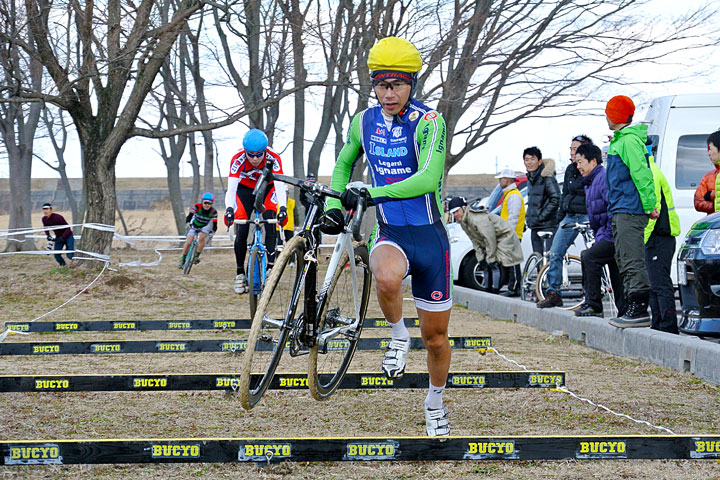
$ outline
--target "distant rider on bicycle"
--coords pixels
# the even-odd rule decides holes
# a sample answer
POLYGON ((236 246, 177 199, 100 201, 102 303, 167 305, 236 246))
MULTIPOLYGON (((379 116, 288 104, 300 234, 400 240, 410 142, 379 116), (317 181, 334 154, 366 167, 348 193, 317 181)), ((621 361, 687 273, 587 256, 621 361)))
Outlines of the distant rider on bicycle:
POLYGON ((217 231, 217 225, 218 213, 213 206, 214 200, 214 196, 209 192, 202 194, 201 203, 197 203, 192 206, 188 215, 185 220, 188 227, 185 244, 183 248, 183 253, 177 268, 182 269, 185 263, 187 254, 194 237, 198 235, 198 246, 193 261, 197 264, 206 242, 208 236, 217 231))
MULTIPOLYGON (((224 217, 225 224, 229 227, 237 219, 249 219, 253 211, 255 200, 253 191, 267 162, 272 162, 272 173, 283 174, 281 157, 268 146, 268 139, 265 133, 258 129, 252 129, 243 137, 243 148, 232 158, 227 190, 225 198, 226 210, 224 217)), ((236 224, 234 247, 236 262, 236 275, 234 283, 234 292, 241 295, 247 291, 245 265, 249 224, 236 224)), ((284 184, 269 181, 264 202, 265 210, 261 216, 266 219, 276 218, 282 226, 287 221, 286 192, 284 184)), ((274 261, 277 238, 275 225, 265 225, 265 243, 268 253, 268 268, 271 268, 274 261)))
POLYGON ((402 279, 412 274, 412 290, 419 318, 422 337, 428 353, 427 361, 430 379, 429 391, 425 401, 426 433, 431 436, 449 435, 449 423, 442 396, 447 380, 451 354, 447 331, 452 300, 449 241, 442 217, 441 195, 446 151, 446 126, 441 114, 413 98, 422 64, 420 53, 410 41, 389 36, 377 42, 369 52, 368 62, 375 94, 380 104, 366 109, 353 118, 346 143, 340 153, 333 172, 331 185, 334 190, 343 192, 341 200, 328 199, 323 229, 329 234, 342 232, 344 219, 340 207, 355 208, 361 193, 356 189, 345 190, 357 160, 364 155, 368 160, 373 187, 368 189, 371 203, 377 206, 376 216, 378 223, 371 239, 370 267, 376 281, 377 298, 384 315, 392 328, 392 339, 382 363, 383 374, 391 378, 399 378, 404 372, 410 344, 410 335, 405 325, 402 312, 403 300, 402 279))

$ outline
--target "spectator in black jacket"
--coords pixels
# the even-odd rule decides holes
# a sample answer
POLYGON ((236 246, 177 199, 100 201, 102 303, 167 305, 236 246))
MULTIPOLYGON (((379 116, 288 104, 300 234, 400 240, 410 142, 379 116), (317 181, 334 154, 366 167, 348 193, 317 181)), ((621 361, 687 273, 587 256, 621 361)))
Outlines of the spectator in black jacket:
POLYGON ((592 140, 584 134, 572 138, 570 148, 570 163, 565 171, 560 206, 558 212, 559 228, 553 239, 549 254, 548 281, 548 288, 545 299, 537 304, 537 308, 549 308, 563 305, 560 293, 560 289, 562 281, 562 260, 569 247, 575 242, 578 232, 570 227, 578 223, 584 223, 588 221, 585 199, 585 193, 581 175, 575 163, 575 153, 578 147, 583 144, 593 144, 592 140))
POLYGON ((558 225, 557 215, 560 202, 560 191, 555 176, 555 165, 553 160, 549 159, 543 161, 541 151, 535 146, 524 149, 523 158, 528 174, 528 189, 526 219, 526 224, 531 230, 531 242, 533 251, 541 254, 545 253, 547 240, 542 239, 537 233, 541 232, 550 232, 554 234, 558 225))

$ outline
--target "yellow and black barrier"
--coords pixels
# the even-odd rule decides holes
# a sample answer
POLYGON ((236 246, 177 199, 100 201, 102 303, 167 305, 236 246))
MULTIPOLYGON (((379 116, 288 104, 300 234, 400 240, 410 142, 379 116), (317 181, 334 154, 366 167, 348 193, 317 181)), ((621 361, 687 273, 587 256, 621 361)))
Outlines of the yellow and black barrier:
POLYGON ((143 463, 244 462, 271 463, 287 461, 296 462, 363 461, 477 461, 500 460, 575 460, 663 459, 720 460, 720 436, 692 435, 610 435, 606 436, 481 436, 459 437, 391 437, 267 438, 201 438, 68 440, 0 441, 0 462, 4 465, 120 464, 143 463))
MULTIPOLYGON (((6 322, 5 327, 15 331, 41 333, 78 332, 87 332, 91 331, 104 332, 124 332, 157 330, 162 331, 215 330, 250 330, 252 321, 249 319, 210 319, 206 320, 114 320, 47 322, 6 322)), ((363 321, 363 328, 376 328, 389 326, 385 318, 369 317, 363 321)), ((419 318, 406 318, 405 323, 408 328, 419 327, 419 318)))
MULTIPOLYGON (((0 392, 43 392, 134 391, 209 391, 214 390, 235 391, 239 386, 240 373, 210 373, 212 374, 115 375, 0 375, 0 392)), ((450 388, 554 388, 565 385, 566 372, 487 371, 450 372, 446 386, 450 388)), ((400 379, 389 379, 383 375, 373 372, 346 373, 339 389, 427 389, 429 378, 427 373, 406 372, 400 379)), ((307 388, 307 373, 276 373, 270 386, 271 390, 295 390, 307 388)))
MULTIPOLYGON (((86 342, 6 342, 0 343, 0 355, 26 355, 93 354, 171 353, 226 352, 243 352, 247 347, 247 340, 237 339, 227 339, 225 340, 154 340, 132 341, 86 342)), ((450 337, 450 344, 452 349, 469 349, 484 350, 493 346, 491 337, 450 337)), ((387 348, 390 342, 390 338, 359 338, 357 349, 361 350, 379 350, 387 348)), ((344 339, 335 339, 328 342, 328 350, 344 350, 348 348, 348 341, 344 339)), ((425 348, 421 337, 411 338, 411 349, 420 350, 425 348)), ((260 349, 270 350, 270 345, 261 342, 260 349)))

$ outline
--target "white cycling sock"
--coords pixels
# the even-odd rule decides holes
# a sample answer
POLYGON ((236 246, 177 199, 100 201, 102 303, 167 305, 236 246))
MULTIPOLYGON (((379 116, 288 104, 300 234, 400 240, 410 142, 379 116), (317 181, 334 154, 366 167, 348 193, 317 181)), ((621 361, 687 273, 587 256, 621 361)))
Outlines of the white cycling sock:
POLYGON ((425 406, 430 409, 439 409, 443 407, 443 394, 445 386, 438 387, 433 385, 429 382, 429 388, 428 393, 425 400, 425 406))
POLYGON ((397 323, 390 323, 391 329, 391 335, 392 339, 397 340, 405 340, 410 338, 410 333, 405 324, 404 317, 401 317, 397 323))

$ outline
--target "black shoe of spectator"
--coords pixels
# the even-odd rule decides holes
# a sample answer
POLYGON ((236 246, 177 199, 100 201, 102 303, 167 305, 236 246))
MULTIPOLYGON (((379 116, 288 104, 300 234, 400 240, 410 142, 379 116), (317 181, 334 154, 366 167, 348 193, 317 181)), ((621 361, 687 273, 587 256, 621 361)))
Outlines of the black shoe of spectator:
POLYGON ((546 298, 542 301, 537 303, 536 306, 538 308, 546 308, 559 307, 563 306, 563 302, 561 297, 556 291, 552 290, 548 290, 546 294, 546 298))
POLYGON ((587 304, 583 304, 579 309, 575 311, 575 316, 582 317, 596 316, 597 317, 603 317, 603 313, 602 309, 598 310, 591 306, 587 304))
POLYGON ((630 301, 626 312, 622 317, 614 318, 609 321, 609 324, 619 328, 625 328, 648 327, 652 324, 648 312, 648 304, 645 302, 630 301))

